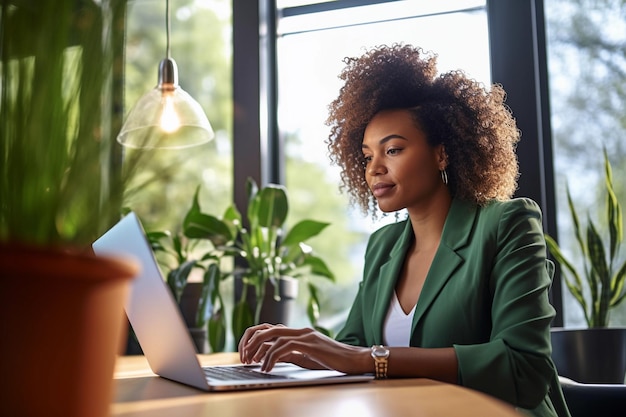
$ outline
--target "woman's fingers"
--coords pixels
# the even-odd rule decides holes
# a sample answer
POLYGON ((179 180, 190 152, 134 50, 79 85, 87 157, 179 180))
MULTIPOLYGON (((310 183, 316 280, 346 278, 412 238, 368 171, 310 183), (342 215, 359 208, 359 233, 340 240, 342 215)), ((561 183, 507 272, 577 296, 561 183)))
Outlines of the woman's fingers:
POLYGON ((312 357, 308 358, 307 354, 314 355, 319 351, 324 351, 324 341, 315 335, 319 334, 315 330, 307 328, 303 329, 290 329, 285 327, 269 329, 257 332, 249 341, 249 343, 244 349, 248 350, 248 356, 252 357, 254 361, 262 363, 262 371, 270 371, 277 362, 288 362, 315 368, 324 368, 312 357))
POLYGON ((243 363, 251 363, 252 361, 251 357, 249 354, 250 350, 245 348, 248 344, 250 339, 260 330, 268 329, 274 327, 274 325, 265 323, 249 327, 244 333, 238 345, 238 351, 240 354, 240 361, 243 363))
POLYGON ((289 362, 294 363, 302 362, 302 357, 306 357, 306 354, 301 352, 306 348, 306 345, 301 341, 299 336, 293 336, 289 337, 279 337, 272 343, 264 344, 263 348, 259 350, 258 360, 262 363, 261 370, 268 373, 278 362, 289 362))
POLYGON ((272 325, 265 324, 252 327, 246 330, 239 347, 240 356, 242 363, 262 363, 261 371, 270 371, 279 362, 288 362, 313 369, 328 368, 348 372, 353 371, 353 366, 345 361, 348 352, 358 348, 342 344, 310 328, 294 329, 279 325, 272 325))
POLYGON ((260 362, 264 357, 268 349, 267 343, 275 344, 277 338, 284 337, 295 337, 302 333, 304 329, 294 329, 288 328, 283 325, 267 325, 262 325, 254 326, 246 330, 239 345, 240 360, 244 363, 260 362))
POLYGON ((273 343, 271 342, 266 342, 262 344, 261 344, 254 354, 251 361, 255 363, 259 363, 263 362, 266 352, 269 350, 273 343))

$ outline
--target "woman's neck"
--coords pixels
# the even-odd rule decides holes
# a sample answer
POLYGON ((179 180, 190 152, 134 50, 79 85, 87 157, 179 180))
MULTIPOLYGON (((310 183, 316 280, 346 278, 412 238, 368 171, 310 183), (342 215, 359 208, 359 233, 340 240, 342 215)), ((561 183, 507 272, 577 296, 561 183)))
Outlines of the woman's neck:
POLYGON ((411 222, 415 238, 415 241, 412 249, 417 252, 436 248, 439 244, 443 230, 444 225, 452 202, 452 198, 448 192, 439 194, 436 198, 433 198, 426 204, 416 207, 408 208, 408 212, 411 222))

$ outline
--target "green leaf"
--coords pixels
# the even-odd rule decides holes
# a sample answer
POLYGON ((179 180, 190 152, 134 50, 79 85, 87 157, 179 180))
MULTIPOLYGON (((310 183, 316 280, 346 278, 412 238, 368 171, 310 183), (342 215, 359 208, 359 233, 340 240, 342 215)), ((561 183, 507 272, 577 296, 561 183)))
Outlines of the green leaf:
POLYGON ((592 299, 596 300, 594 307, 596 314, 597 325, 602 326, 606 326, 608 319, 608 313, 611 296, 610 290, 611 280, 605 255, 604 245, 592 221, 589 218, 587 232, 587 243, 589 256, 589 260, 591 264, 591 269, 589 277, 589 284, 592 290, 592 299))
POLYGON ((572 285, 576 288, 582 289, 582 281, 578 272, 571 262, 566 259, 560 248, 555 240, 550 236, 546 234, 545 239, 548 249, 555 259, 561 266, 566 268, 568 272, 572 275, 573 279, 572 285))
POLYGON ((155 242, 159 242, 163 239, 168 239, 171 237, 171 233, 168 231, 155 231, 153 232, 147 232, 146 235, 150 243, 155 242))
POLYGON ((248 177, 246 183, 246 191, 248 199, 248 202, 252 201, 255 197, 258 192, 258 186, 254 179, 250 177, 248 177))
POLYGON ((211 305, 213 310, 209 319, 208 326, 209 343, 212 352, 220 352, 225 349, 226 339, 226 319, 223 308, 224 304, 220 290, 220 284, 219 280, 215 280, 211 290, 210 298, 211 300, 211 305))
POLYGON ((626 279, 626 262, 624 262, 617 273, 613 278, 611 284, 612 296, 610 306, 613 307, 617 306, 624 298, 626 296, 626 292, 624 292, 624 286, 626 279))
POLYGON ((612 263, 618 251, 620 243, 623 238, 623 229, 621 211, 621 207, 614 191, 612 180, 612 170, 606 149, 604 149, 605 167, 605 183, 607 191, 607 213, 610 242, 610 250, 609 254, 611 262, 612 263))
POLYGON ((269 184, 261 189, 254 199, 253 212, 253 217, 256 217, 258 227, 277 228, 282 227, 286 219, 288 212, 288 202, 286 190, 285 186, 274 184, 269 184))
POLYGON ((188 279, 189 274, 196 264, 196 260, 191 260, 183 263, 177 268, 170 271, 167 276, 167 283, 173 294, 177 302, 179 302, 183 291, 188 279))
POLYGON ((200 204, 199 203, 199 199, 200 185, 198 185, 195 190, 194 195, 192 200, 192 204, 187 214, 197 212, 201 212, 200 204))
POLYGON ((308 285, 310 296, 307 308, 307 314, 308 318, 314 329, 329 337, 333 337, 331 331, 319 325, 318 321, 319 319, 320 305, 318 295, 318 289, 314 284, 310 283, 308 285))
POLYGON ((157 252, 161 251, 162 252, 168 252, 167 248, 162 244, 162 240, 167 239, 171 239, 171 234, 167 230, 163 232, 147 232, 146 235, 149 242, 153 251, 157 252))
POLYGON ((220 246, 218 249, 224 253, 224 256, 241 256, 242 249, 240 247, 236 246, 220 246))
POLYGON ((284 246, 288 246, 297 245, 321 233, 331 223, 327 223, 313 220, 302 220, 293 226, 287 234, 281 244, 284 246))
POLYGON ((209 345, 212 352, 220 352, 224 351, 226 343, 226 324, 225 317, 224 313, 222 309, 218 309, 213 313, 209 319, 208 324, 208 331, 209 345))
POLYGON ((216 246, 223 245, 234 240, 235 236, 232 235, 231 228, 225 223, 216 217, 211 215, 193 211, 188 213, 184 219, 183 226, 184 235, 188 238, 193 239, 206 239, 210 241, 216 246))
POLYGON ((243 228, 242 217, 240 213, 234 205, 230 205, 225 211, 222 217, 223 221, 227 226, 230 230, 230 235, 236 238, 240 230, 243 228))
POLYGON ((183 263, 186 259, 186 255, 184 247, 181 238, 178 234, 174 235, 173 234, 171 241, 172 241, 172 245, 179 263, 183 263))
POLYGON ((241 300, 234 305, 233 314, 232 327, 233 335, 235 339, 235 344, 238 344, 246 329, 254 324, 253 312, 249 305, 244 301, 246 300, 241 300))
POLYGON ((325 262, 320 258, 316 256, 312 255, 307 255, 304 260, 303 265, 307 265, 311 267, 311 274, 324 277, 334 282, 335 280, 335 276, 325 262))
POLYGON ((310 296, 307 305, 307 314, 308 318, 312 325, 316 325, 319 319, 320 310, 319 303, 319 299, 317 293, 317 287, 310 283, 308 284, 310 296))
POLYGON ((573 203, 569 189, 568 185, 566 188, 566 194, 569 208, 572 220, 574 226, 575 236, 584 257, 587 253, 586 251, 586 247, 582 238, 582 236, 579 219, 573 203))
POLYGON ((203 284, 201 290, 201 294, 199 298, 199 303, 196 316, 196 327, 204 327, 211 315, 212 301, 215 298, 212 296, 214 292, 219 286, 221 276, 219 268, 216 264, 210 264, 204 274, 203 279, 203 284))
POLYGON ((327 336, 332 338, 333 336, 332 332, 328 329, 324 327, 320 326, 313 326, 315 330, 327 336))

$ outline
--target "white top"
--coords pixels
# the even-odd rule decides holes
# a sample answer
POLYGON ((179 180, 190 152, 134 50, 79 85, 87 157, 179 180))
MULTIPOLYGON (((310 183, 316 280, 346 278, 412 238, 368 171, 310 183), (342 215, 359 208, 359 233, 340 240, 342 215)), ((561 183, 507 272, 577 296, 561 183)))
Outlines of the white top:
POLYGON ((390 306, 385 320, 383 332, 383 341, 386 346, 395 347, 408 347, 410 340, 411 326, 415 310, 415 304, 408 314, 404 312, 394 290, 394 295, 391 300, 390 306))

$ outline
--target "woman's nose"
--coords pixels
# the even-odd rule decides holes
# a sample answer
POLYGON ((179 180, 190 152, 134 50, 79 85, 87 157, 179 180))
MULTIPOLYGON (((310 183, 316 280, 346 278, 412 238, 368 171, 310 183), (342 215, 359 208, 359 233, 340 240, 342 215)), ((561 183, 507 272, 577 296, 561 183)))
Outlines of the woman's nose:
POLYGON ((373 176, 383 174, 386 172, 384 165, 380 163, 380 159, 376 158, 372 158, 369 163, 367 167, 367 174, 371 176, 373 176))

